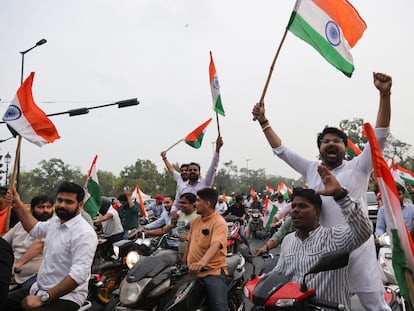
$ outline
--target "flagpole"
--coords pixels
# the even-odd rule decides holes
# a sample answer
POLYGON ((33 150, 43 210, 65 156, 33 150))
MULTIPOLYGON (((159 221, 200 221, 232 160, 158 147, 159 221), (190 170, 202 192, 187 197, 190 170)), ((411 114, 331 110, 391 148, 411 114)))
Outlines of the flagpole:
MULTIPOLYGON (((11 189, 15 188, 18 164, 19 160, 20 152, 22 137, 18 134, 18 139, 15 156, 13 170, 10 182, 9 181, 10 187, 11 189)), ((7 214, 5 224, 5 232, 8 232, 10 227, 11 207, 11 205, 8 205, 7 210, 7 214)))
POLYGON ((221 136, 220 130, 219 119, 217 111, 216 113, 217 126, 218 132, 218 136, 221 136))
MULTIPOLYGON (((276 61, 279 55, 279 54, 284 42, 287 35, 288 29, 286 28, 281 41, 278 48, 272 63, 269 71, 267 79, 265 83, 264 89, 263 89, 259 103, 263 104, 264 105, 263 101, 271 78, 276 61)), ((255 118, 254 116, 253 121, 256 121, 256 117, 255 118)))
POLYGON ((181 139, 175 143, 165 150, 164 152, 166 152, 173 148, 174 147, 182 141, 184 140, 182 139, 181 139))

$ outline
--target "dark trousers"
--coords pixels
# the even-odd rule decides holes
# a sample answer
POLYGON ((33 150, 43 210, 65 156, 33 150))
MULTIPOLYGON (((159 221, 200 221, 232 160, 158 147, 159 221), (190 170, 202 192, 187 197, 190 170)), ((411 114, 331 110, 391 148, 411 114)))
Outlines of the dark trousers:
POLYGON ((9 287, 10 282, 12 273, 12 267, 14 260, 13 252, 10 246, 4 239, 0 238, 0 310, 8 310, 4 306, 5 302, 7 299, 9 287))
MULTIPOLYGON (((74 302, 69 300, 58 299, 48 302, 39 308, 29 309, 35 311, 57 311, 55 310, 64 311, 76 311, 79 309, 79 305, 74 302)), ((21 303, 24 298, 29 295, 30 288, 26 287, 22 288, 9 293, 8 298, 6 304, 2 310, 13 311, 18 311, 25 310, 21 307, 21 303)))
POLYGON ((203 278, 200 278, 200 280, 205 287, 207 292, 207 296, 208 304, 211 310, 218 311, 228 311, 227 294, 228 289, 227 284, 227 277, 222 269, 221 275, 215 276, 207 276, 203 278))

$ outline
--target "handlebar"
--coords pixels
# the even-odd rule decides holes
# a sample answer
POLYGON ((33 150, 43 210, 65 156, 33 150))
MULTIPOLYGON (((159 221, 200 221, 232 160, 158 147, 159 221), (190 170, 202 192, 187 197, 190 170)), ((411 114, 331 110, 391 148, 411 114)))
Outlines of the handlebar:
POLYGON ((310 303, 313 305, 321 307, 323 307, 335 310, 341 310, 339 311, 345 310, 345 306, 343 304, 331 302, 321 299, 317 298, 313 298, 310 303))

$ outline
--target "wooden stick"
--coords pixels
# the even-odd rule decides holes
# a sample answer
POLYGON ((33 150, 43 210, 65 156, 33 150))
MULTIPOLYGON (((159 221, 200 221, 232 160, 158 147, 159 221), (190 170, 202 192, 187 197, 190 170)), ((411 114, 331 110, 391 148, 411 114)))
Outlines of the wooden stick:
POLYGON ((182 141, 184 140, 182 139, 181 139, 175 143, 165 150, 165 152, 169 151, 171 149, 181 142, 182 141))
POLYGON ((217 126, 218 132, 218 136, 221 136, 220 130, 219 119, 217 111, 216 113, 217 126))
MULTIPOLYGON (((288 30, 287 28, 286 28, 281 41, 278 48, 272 63, 269 71, 267 79, 265 83, 264 89, 263 89, 259 103, 263 103, 265 95, 267 91, 268 86, 273 72, 275 64, 281 49, 285 40, 288 30)), ((257 120, 256 119, 254 116, 253 121, 257 120)))
POLYGON ((413 278, 410 271, 405 269, 404 270, 404 277, 407 284, 408 291, 409 293, 409 297, 411 304, 411 306, 410 306, 412 309, 414 302, 414 283, 413 278))
MULTIPOLYGON (((22 137, 19 134, 18 139, 14 161, 14 165, 12 175, 9 184, 11 189, 15 188, 15 184, 16 180, 17 172, 18 161, 20 153, 22 137)), ((11 208, 10 204, 7 208, 7 213, 5 225, 5 232, 8 232, 10 227, 11 208)))

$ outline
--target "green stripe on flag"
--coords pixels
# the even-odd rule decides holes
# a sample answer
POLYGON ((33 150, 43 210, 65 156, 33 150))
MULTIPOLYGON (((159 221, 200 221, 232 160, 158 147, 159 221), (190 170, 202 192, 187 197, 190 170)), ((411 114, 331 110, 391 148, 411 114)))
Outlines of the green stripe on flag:
POLYGON ((224 108, 223 108, 221 99, 221 95, 219 94, 216 100, 215 107, 214 106, 214 111, 223 116, 225 116, 224 108))

